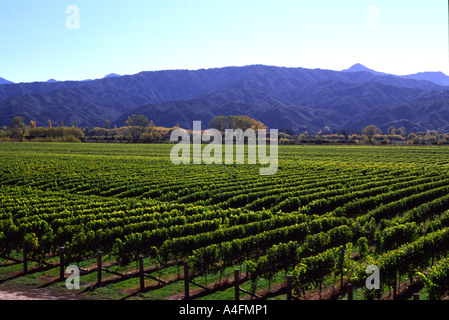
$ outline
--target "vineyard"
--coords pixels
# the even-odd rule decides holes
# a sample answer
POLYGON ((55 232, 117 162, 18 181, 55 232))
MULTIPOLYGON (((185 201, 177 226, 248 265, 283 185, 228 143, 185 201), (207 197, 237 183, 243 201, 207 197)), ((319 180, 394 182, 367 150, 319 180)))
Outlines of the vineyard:
POLYGON ((170 160, 171 145, 0 143, 0 291, 18 281, 67 293, 64 282, 59 277, 58 262, 63 247, 65 266, 76 265, 81 268, 81 287, 76 293, 78 298, 131 299, 184 299, 184 266, 188 266, 188 277, 192 280, 190 299, 233 299, 234 270, 240 270, 241 299, 286 299, 285 283, 288 275, 292 281, 293 299, 345 299, 349 282, 353 285, 357 299, 410 299, 415 292, 425 299, 446 299, 449 293, 449 148, 440 146, 419 147, 327 146, 280 146, 278 172, 272 176, 260 176, 258 165, 173 165, 170 160), (380 290, 365 289, 366 269, 372 265, 378 266, 380 274, 380 290), (102 252, 103 282, 98 286, 95 270, 99 252, 102 252), (138 276, 139 263, 143 263, 147 276, 142 290, 138 276), (29 260, 27 274, 21 270, 24 250, 29 260))

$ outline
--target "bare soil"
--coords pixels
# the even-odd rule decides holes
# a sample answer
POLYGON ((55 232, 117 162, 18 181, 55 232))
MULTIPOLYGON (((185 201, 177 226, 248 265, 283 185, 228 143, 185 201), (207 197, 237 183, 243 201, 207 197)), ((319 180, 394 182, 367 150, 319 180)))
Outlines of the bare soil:
POLYGON ((73 300, 74 298, 69 296, 59 295, 57 293, 41 289, 33 289, 28 291, 0 291, 0 300, 73 300))

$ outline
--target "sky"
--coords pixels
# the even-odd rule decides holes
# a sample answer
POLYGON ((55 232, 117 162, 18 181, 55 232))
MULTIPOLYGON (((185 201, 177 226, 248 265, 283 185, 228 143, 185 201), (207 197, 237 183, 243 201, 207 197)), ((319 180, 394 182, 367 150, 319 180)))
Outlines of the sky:
POLYGON ((278 66, 344 70, 357 62, 374 70, 401 75, 427 71, 440 71, 449 75, 448 28, 448 1, 442 0, 207 0, 0 0, 0 77, 15 82, 98 79, 113 72, 122 75, 150 71, 176 69, 190 70, 259 64, 278 66))

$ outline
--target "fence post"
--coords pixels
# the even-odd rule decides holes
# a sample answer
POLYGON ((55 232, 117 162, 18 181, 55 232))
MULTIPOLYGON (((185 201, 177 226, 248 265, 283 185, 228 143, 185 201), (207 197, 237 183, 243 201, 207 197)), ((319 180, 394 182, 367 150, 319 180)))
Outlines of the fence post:
POLYGON ((23 243, 23 273, 26 274, 27 274, 27 246, 25 240, 23 243))
POLYGON ((65 273, 64 266, 65 268, 64 253, 64 247, 60 247, 59 249, 60 263, 60 280, 64 280, 65 273))
POLYGON ((287 300, 292 300, 292 281, 293 279, 291 275, 288 275, 287 278, 287 287, 286 285, 287 293, 287 300))
POLYGON ((189 287, 189 270, 188 263, 186 262, 184 262, 184 279, 185 295, 185 299, 189 299, 190 298, 189 287))
POLYGON ((239 299, 239 287, 240 273, 239 269, 235 269, 234 272, 234 277, 235 295, 235 300, 238 301, 239 299))
POLYGON ((99 251, 97 257, 97 284, 98 286, 101 285, 102 279, 102 258, 103 252, 101 251, 99 251))
POLYGON ((352 283, 348 283, 347 287, 348 293, 348 300, 353 300, 353 285, 352 283))
POLYGON ((143 291, 145 287, 144 278, 144 266, 143 259, 144 259, 143 255, 139 255, 139 262, 140 280, 140 291, 143 291))

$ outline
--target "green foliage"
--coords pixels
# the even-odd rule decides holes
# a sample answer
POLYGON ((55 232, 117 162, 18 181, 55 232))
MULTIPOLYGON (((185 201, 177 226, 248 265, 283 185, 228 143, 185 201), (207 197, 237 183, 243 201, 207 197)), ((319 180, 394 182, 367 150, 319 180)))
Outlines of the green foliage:
POLYGON ((430 268, 426 274, 420 272, 418 273, 421 279, 424 283, 427 288, 428 288, 429 298, 433 300, 438 300, 442 298, 449 293, 449 258, 445 258, 437 263, 436 265, 430 268))
POLYGON ((389 250, 396 249, 402 244, 414 241, 418 237, 419 233, 418 227, 416 223, 412 222, 413 223, 408 223, 386 228, 380 231, 375 234, 376 249, 380 252, 385 252, 389 250))
POLYGON ((357 247, 359 255, 360 258, 362 259, 366 257, 368 255, 369 251, 368 239, 365 237, 359 237, 361 238, 357 239, 357 247))
POLYGON ((293 272, 294 282, 294 287, 297 292, 305 295, 305 293, 313 289, 318 288, 321 290, 325 277, 335 270, 335 263, 338 259, 340 252, 340 248, 331 248, 317 255, 303 259, 300 264, 296 266, 293 272))
POLYGON ((17 116, 11 120, 11 124, 10 128, 11 132, 11 137, 17 139, 18 141, 22 141, 26 133, 27 129, 27 127, 25 123, 23 118, 19 116, 17 116))
POLYGON ((56 127, 46 128, 40 127, 33 129, 29 130, 29 139, 37 141, 50 142, 79 142, 82 137, 83 139, 84 135, 82 130, 75 127, 64 127, 56 127))
POLYGON ((134 114, 130 116, 129 116, 125 123, 128 127, 128 128, 133 140, 133 142, 137 142, 145 130, 145 129, 149 123, 149 122, 148 118, 143 115, 138 115, 134 114))
POLYGON ((419 272, 432 298, 439 299, 447 293, 446 259, 449 248, 449 173, 441 169, 449 165, 446 147, 362 147, 282 146, 279 151, 279 173, 272 177, 261 177, 254 165, 173 166, 169 160, 170 145, 4 143, 0 145, 0 254, 7 255, 20 251, 24 241, 31 256, 40 260, 57 254, 59 246, 65 246, 68 261, 78 261, 94 256, 100 249, 124 264, 133 261, 141 254, 160 265, 189 263, 193 275, 214 274, 232 266, 244 265, 254 286, 259 279, 276 279, 281 274, 293 274, 297 293, 303 295, 310 290, 323 289, 326 284, 350 281, 363 288, 366 276, 366 266, 373 264, 380 268, 382 289, 396 288, 398 276, 408 276, 411 280, 419 272))
POLYGON ((244 131, 248 129, 253 129, 255 130, 264 129, 267 127, 262 123, 245 115, 235 116, 231 115, 229 116, 218 116, 214 118, 209 122, 209 126, 223 132, 227 129, 240 129, 244 131))

